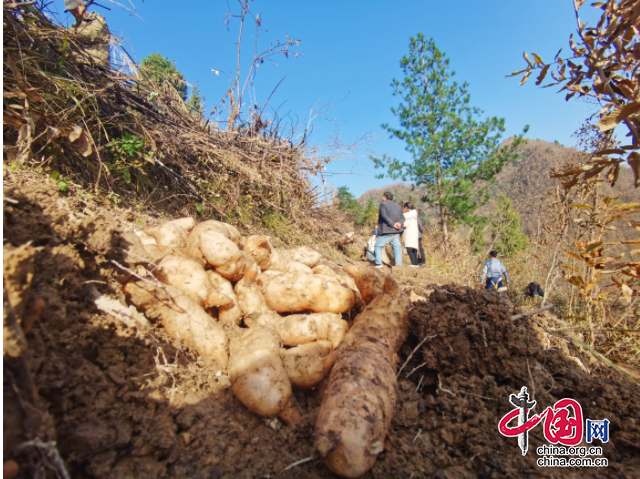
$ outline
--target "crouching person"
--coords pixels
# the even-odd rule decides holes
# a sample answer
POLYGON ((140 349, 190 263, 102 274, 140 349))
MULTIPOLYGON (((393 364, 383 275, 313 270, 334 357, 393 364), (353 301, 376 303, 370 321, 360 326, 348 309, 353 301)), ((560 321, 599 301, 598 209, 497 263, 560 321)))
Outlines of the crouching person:
POLYGON ((504 287, 502 280, 503 276, 508 284, 510 281, 507 271, 501 260, 497 259, 498 252, 494 251, 489 252, 489 257, 484 266, 483 271, 482 282, 486 282, 485 289, 494 289, 498 290, 504 287))

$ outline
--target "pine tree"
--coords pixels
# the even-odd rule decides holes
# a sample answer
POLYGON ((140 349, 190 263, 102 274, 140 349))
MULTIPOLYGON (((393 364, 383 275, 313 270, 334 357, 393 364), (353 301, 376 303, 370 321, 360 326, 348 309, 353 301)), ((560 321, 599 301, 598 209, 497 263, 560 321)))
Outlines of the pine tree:
POLYGON ((191 92, 187 101, 187 104, 192 107, 192 114, 198 116, 202 116, 204 112, 205 107, 206 95, 201 95, 197 79, 192 85, 191 92))
POLYGON ((500 147, 501 137, 505 130, 505 120, 497 117, 482 119, 482 111, 471 106, 467 83, 461 85, 451 80, 455 73, 450 70, 449 60, 437 47, 432 39, 427 40, 422 33, 416 38, 411 38, 409 55, 402 58, 400 64, 405 77, 403 81, 393 80, 394 95, 400 96, 402 100, 398 107, 392 109, 400 124, 400 128, 394 128, 386 124, 382 126, 393 137, 403 140, 407 143, 406 149, 413 155, 413 162, 402 162, 385 155, 381 158, 372 158, 376 167, 386 168, 388 177, 413 182, 416 187, 424 186, 426 193, 423 201, 437 207, 446 255, 449 250, 449 223, 461 222, 472 225, 478 220, 474 214, 477 208, 489 200, 483 185, 494 180, 495 176, 508 161, 513 161, 523 137, 519 136, 506 147, 500 147))
POLYGON ((157 52, 147 56, 141 61, 140 68, 143 74, 150 79, 158 83, 167 82, 175 88, 182 99, 187 100, 187 84, 183 75, 176 67, 175 63, 157 52))
POLYGON ((513 206, 509 198, 501 193, 495 211, 495 215, 491 223, 492 236, 495 246, 501 255, 508 256, 512 256, 526 247, 529 243, 529 239, 524 233, 520 224, 520 216, 513 206))

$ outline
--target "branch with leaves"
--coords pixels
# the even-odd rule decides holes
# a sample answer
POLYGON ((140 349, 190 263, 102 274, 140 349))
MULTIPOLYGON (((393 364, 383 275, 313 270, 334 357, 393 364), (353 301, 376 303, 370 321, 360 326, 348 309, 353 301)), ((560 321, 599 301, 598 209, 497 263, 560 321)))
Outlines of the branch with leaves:
POLYGON ((541 85, 549 73, 553 80, 542 88, 560 86, 560 92, 567 91, 566 101, 574 97, 591 99, 600 103, 602 107, 598 115, 597 128, 612 141, 614 131, 622 124, 626 126, 631 144, 601 149, 593 152, 591 161, 580 168, 559 173, 555 177, 570 177, 564 184, 567 189, 607 171, 607 179, 613 186, 619 176, 621 164, 626 162, 633 170, 636 187, 640 186, 640 90, 639 82, 640 60, 640 5, 637 0, 609 0, 605 2, 595 2, 590 6, 603 11, 595 27, 589 26, 580 19, 581 8, 586 0, 573 0, 577 26, 577 36, 570 35, 569 42, 571 53, 569 58, 562 59, 562 48, 551 63, 546 63, 539 55, 532 53, 533 61, 525 51, 526 68, 508 76, 523 75, 519 85, 524 84, 534 72, 539 72, 535 85, 541 85))

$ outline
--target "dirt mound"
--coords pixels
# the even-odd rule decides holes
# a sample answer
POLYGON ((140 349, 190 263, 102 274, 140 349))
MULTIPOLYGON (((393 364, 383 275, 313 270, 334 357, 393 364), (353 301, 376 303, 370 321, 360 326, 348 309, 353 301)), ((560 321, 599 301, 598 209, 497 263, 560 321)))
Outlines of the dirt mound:
MULTIPOLYGON (((141 336, 115 318, 99 311, 85 292, 87 284, 124 304, 121 286, 127 276, 109 260, 124 261, 122 252, 127 246, 127 232, 155 225, 154 220, 134 212, 103 207, 76 196, 59 194, 55 183, 25 173, 5 179, 4 244, 17 247, 29 241, 36 250, 30 300, 45 299, 44 311, 26 336, 28 349, 24 357, 39 395, 29 399, 19 385, 7 383, 16 373, 5 365, 5 405, 16 394, 12 435, 5 430, 4 459, 15 458, 21 466, 20 477, 56 477, 54 461, 42 458, 52 450, 32 446, 10 449, 37 436, 42 442, 55 441, 71 477, 120 478, 334 478, 319 458, 310 460, 285 471, 286 466, 313 455, 313 432, 320 402, 311 391, 296 391, 295 400, 303 418, 289 427, 253 415, 231 394, 226 373, 169 338, 161 327, 154 327, 151 337, 141 336), (37 422, 43 432, 22 426, 37 422)), ((561 351, 545 348, 529 323, 513 323, 495 295, 461 288, 439 286, 425 303, 417 303, 412 313, 413 336, 401 352, 400 365, 425 336, 432 336, 401 371, 400 394, 386 450, 365 478, 490 477, 585 475, 632 477, 640 467, 638 444, 639 387, 624 382, 589 377, 561 351), (610 466, 605 470, 544 470, 535 466, 533 449, 542 443, 540 426, 530 433, 531 452, 523 459, 515 439, 501 438, 497 428, 499 418, 511 409, 507 396, 526 384, 542 406, 552 405, 557 398, 571 397, 581 402, 587 418, 611 420, 611 438, 604 451, 610 466), (406 378, 408 372, 426 361, 425 365, 406 378)))
POLYGON ((403 354, 406 358, 421 340, 428 338, 401 373, 403 394, 395 422, 394 434, 411 440, 411 449, 423 457, 421 473, 438 477, 513 477, 526 475, 549 477, 637 477, 640 469, 640 398, 638 386, 620 379, 588 376, 576 359, 567 356, 568 350, 546 344, 532 320, 512 321, 497 293, 454 286, 435 287, 427 302, 416 303, 411 315, 414 338, 404 346, 403 354), (498 431, 499 420, 514 407, 509 402, 509 394, 517 394, 524 385, 539 404, 533 412, 538 414, 561 398, 573 398, 581 404, 584 418, 611 420, 609 443, 603 445, 604 455, 609 461, 609 468, 541 468, 536 465, 536 447, 549 443, 543 438, 543 423, 529 432, 529 453, 523 458, 515 438, 504 438, 498 431))

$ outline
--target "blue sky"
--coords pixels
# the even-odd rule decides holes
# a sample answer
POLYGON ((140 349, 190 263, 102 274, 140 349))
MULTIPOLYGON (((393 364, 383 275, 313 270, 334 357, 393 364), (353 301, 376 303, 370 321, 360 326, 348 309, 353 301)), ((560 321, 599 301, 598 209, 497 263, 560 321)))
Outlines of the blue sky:
MULTIPOLYGON (((358 0, 324 1, 255 0, 251 9, 263 19, 259 40, 263 47, 286 35, 301 39, 298 58, 277 58, 277 65, 261 65, 256 82, 256 94, 259 105, 263 103, 280 80, 286 77, 269 102, 283 114, 288 112, 302 124, 308 121, 311 108, 330 103, 327 114, 316 120, 312 143, 323 146, 337 133, 343 143, 350 144, 368 135, 370 139, 352 154, 332 164, 328 170, 334 173, 353 172, 347 175, 335 174, 327 180, 337 186, 346 185, 358 196, 368 189, 390 183, 389 179, 375 180, 376 171, 368 159, 368 153, 385 154, 409 160, 401 140, 389 139, 379 125, 396 122, 390 108, 398 103, 390 88, 391 79, 400 76, 399 61, 408 51, 409 38, 420 32, 433 38, 450 59, 458 81, 470 83, 471 102, 489 115, 506 118, 507 136, 520 132, 526 124, 530 125, 528 137, 574 145, 572 134, 595 107, 578 101, 567 102, 554 88, 544 89, 534 86, 533 76, 524 87, 518 87, 518 80, 504 76, 523 68, 522 51, 534 51, 544 59, 551 59, 561 47, 568 52, 568 35, 575 30, 575 19, 571 0, 463 0, 456 2, 428 0, 362 1, 358 0)), ((227 31, 225 13, 239 11, 237 0, 194 0, 187 2, 160 0, 133 1, 142 20, 113 5, 111 11, 94 8, 105 16, 112 32, 125 39, 138 60, 156 51, 172 59, 189 83, 197 79, 211 109, 230 86, 227 74, 235 70, 238 23, 232 20, 227 31), (221 70, 217 77, 211 69, 221 70)), ((245 72, 253 53, 254 30, 251 26, 245 30, 243 49, 245 72)), ((56 0, 58 11, 63 12, 63 0, 56 0)), ((58 18, 70 20, 70 15, 61 13, 58 18)))

